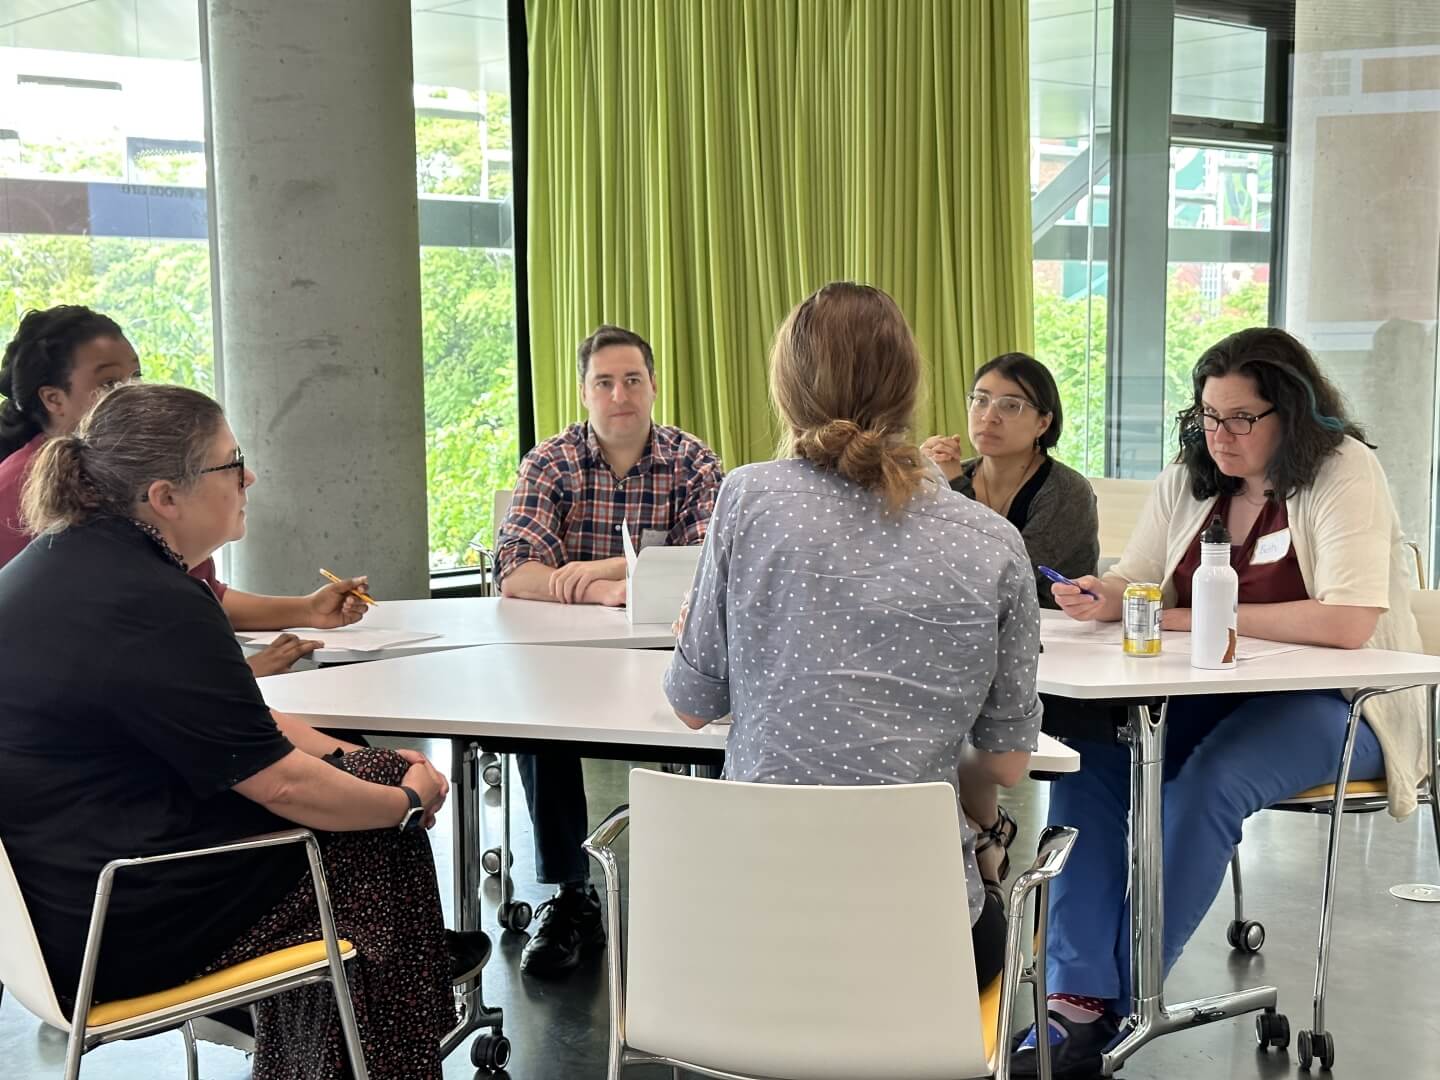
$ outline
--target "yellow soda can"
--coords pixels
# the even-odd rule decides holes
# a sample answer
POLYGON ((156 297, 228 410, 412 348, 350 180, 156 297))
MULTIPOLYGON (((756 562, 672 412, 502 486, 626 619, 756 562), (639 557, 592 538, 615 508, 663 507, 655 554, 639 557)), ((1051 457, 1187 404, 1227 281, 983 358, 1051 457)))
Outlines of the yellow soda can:
POLYGON ((1127 656, 1144 657, 1158 656, 1161 651, 1161 628, 1162 592, 1159 583, 1132 583, 1124 590, 1122 606, 1123 638, 1123 651, 1127 656))

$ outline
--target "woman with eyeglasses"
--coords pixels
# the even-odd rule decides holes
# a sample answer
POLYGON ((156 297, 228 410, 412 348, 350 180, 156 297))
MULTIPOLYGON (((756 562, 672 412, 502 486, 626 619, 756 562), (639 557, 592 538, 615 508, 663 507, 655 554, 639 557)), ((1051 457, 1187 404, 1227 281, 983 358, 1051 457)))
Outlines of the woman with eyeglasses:
MULTIPOLYGON (((101 392, 141 375, 137 353, 115 321, 82 305, 64 305, 27 312, 5 350, 0 370, 0 526, 0 568, 18 555, 33 538, 20 513, 21 491, 36 453, 50 438, 72 432, 101 392)), ((353 623, 364 617, 365 605, 350 592, 367 584, 364 577, 327 585, 304 597, 272 597, 243 592, 218 581, 213 558, 192 567, 191 574, 209 585, 237 630, 274 630, 298 626, 329 628, 353 623)), ((258 677, 285 671, 320 645, 287 633, 248 661, 258 677)))
MULTIPOLYGON (((1231 335, 1205 351, 1192 371, 1193 401, 1181 415, 1180 455, 1160 476, 1119 563, 1103 578, 1081 577, 1079 587, 1054 584, 1055 599, 1076 620, 1118 621, 1124 587, 1132 581, 1162 582, 1166 629, 1189 630, 1193 575, 1200 563, 1200 534, 1216 516, 1227 525, 1239 584, 1238 630, 1242 635, 1307 645, 1422 651, 1408 599, 1410 572, 1385 474, 1359 427, 1346 416, 1342 398, 1300 342, 1279 328, 1252 328, 1231 335)), ((1340 691, 1175 698, 1168 705, 1163 797, 1165 857, 1163 962, 1168 973, 1220 890, 1245 818, 1270 804, 1335 778, 1346 733, 1349 705, 1340 691)), ((1101 1052, 1114 1037, 1130 997, 1126 837, 1130 764, 1124 746, 1079 744, 1084 770, 1052 785, 1050 819, 1078 827, 1081 837, 1051 895, 1048 1032, 1057 1076, 1098 1074, 1101 1052)), ((1368 700, 1355 742, 1351 778, 1387 780, 1390 813, 1398 818, 1413 812, 1426 758, 1424 693, 1410 691, 1368 700)), ((1033 1028, 1013 1059, 1019 1076, 1035 1074, 1033 1028)))
MULTIPOLYGON (((969 437, 979 456, 966 459, 960 436, 933 436, 922 445, 922 452, 940 468, 953 489, 991 508, 1019 528, 1032 564, 1049 567, 1072 579, 1095 572, 1099 551, 1096 498, 1088 481, 1079 473, 1048 455, 1062 433, 1063 411, 1056 383, 1046 366, 1024 353, 1008 353, 991 360, 979 369, 969 397, 969 437)), ((1058 607, 1049 589, 1049 579, 1035 570, 1037 596, 1043 607, 1058 607)))
MULTIPOLYGON (((440 1077, 439 1038, 455 1022, 452 978, 474 976, 490 952, 483 934, 445 931, 427 833, 449 785, 420 752, 357 748, 268 709, 221 608, 187 569, 244 534, 247 491, 255 481, 216 402, 184 387, 128 382, 104 394, 73 432, 52 437, 37 453, 23 495, 23 512, 39 536, 0 573, 0 837, 25 899, 57 995, 67 1012, 92 1004, 75 1000, 98 873, 112 859, 194 850, 300 824, 319 833, 338 933, 358 949, 347 969, 371 1076, 440 1077)), ((120 875, 112 895, 94 987, 95 1003, 144 995, 321 935, 303 850, 296 846, 177 861, 120 875)), ((337 1078, 345 1072, 339 1022, 328 985, 300 989, 260 1003, 253 1076, 337 1078)))

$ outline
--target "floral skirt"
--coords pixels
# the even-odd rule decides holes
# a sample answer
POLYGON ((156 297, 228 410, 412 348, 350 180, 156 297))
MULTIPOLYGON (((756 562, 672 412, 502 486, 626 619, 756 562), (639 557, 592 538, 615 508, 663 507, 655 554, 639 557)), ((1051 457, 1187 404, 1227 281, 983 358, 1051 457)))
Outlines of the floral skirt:
MULTIPOLYGON (((375 1080, 437 1080, 441 1077, 440 1040, 456 1021, 441 907, 428 834, 384 830, 318 834, 337 933, 354 944, 357 954, 345 967, 369 1074, 375 1080)), ((257 1003, 256 1050, 253 1065, 253 1080, 340 1080, 350 1073, 332 987, 323 983, 292 990, 257 1003)), ((200 974, 249 960, 281 948, 319 939, 321 931, 309 872, 280 903, 200 974)), ((342 767, 358 777, 377 783, 398 784, 410 766, 388 750, 362 749, 344 756, 342 767)))

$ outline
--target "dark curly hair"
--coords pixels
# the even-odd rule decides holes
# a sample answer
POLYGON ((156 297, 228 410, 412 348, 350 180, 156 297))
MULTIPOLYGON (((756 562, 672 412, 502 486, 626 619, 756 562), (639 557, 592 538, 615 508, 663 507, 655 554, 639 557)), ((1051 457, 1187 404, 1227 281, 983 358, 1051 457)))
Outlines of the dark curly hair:
POLYGON ((1346 415, 1344 397, 1320 370, 1310 352, 1289 333, 1274 327, 1255 327, 1236 332, 1211 346, 1201 355, 1192 372, 1193 403, 1178 414, 1180 449, 1176 461, 1186 467, 1193 496, 1199 500, 1238 492, 1244 481, 1221 472, 1208 452, 1201 423, 1203 390, 1209 378, 1241 373, 1254 380, 1259 395, 1271 404, 1283 431, 1266 473, 1271 497, 1284 500, 1312 484, 1325 459, 1339 450, 1346 436, 1365 442, 1365 432, 1346 415))
POLYGON ((69 392, 76 348, 101 337, 123 338, 121 327, 113 320, 86 307, 77 305, 60 305, 46 310, 30 310, 25 313, 13 338, 6 347, 0 369, 0 394, 7 399, 0 407, 0 461, 15 452, 44 430, 49 421, 47 409, 38 393, 43 387, 52 386, 69 392))

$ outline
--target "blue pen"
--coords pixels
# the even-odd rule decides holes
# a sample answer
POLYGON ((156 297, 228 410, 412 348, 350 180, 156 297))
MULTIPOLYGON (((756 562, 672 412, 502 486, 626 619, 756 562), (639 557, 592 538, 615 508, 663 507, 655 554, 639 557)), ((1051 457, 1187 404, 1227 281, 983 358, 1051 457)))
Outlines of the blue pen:
POLYGON ((1076 582, 1048 567, 1036 564, 1036 569, 1042 574, 1053 582, 1066 584, 1079 588, 1082 594, 1089 596, 1094 600, 1102 599, 1092 591, 1080 586, 1076 582))

